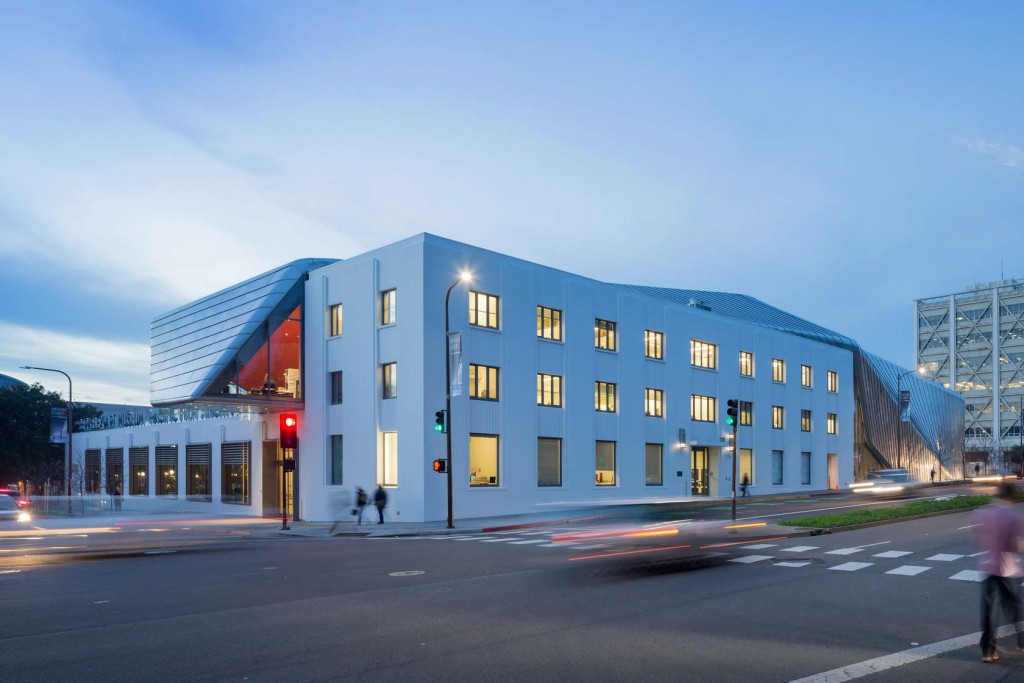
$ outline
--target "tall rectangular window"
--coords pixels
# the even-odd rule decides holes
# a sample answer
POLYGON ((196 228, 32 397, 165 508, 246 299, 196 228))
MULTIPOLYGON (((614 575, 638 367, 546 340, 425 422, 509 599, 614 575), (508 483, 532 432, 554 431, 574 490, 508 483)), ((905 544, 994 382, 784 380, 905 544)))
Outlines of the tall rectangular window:
POLYGON ((470 486, 478 487, 499 486, 499 439, 497 435, 471 434, 469 449, 470 486))
POLYGON ((615 412, 616 408, 616 384, 612 383, 597 381, 595 384, 595 410, 602 412, 615 412))
POLYGON ((837 414, 833 413, 827 413, 827 433, 833 435, 838 433, 838 421, 837 414))
POLYGON ((664 348, 663 333, 651 330, 645 330, 644 334, 645 354, 647 358, 662 360, 664 359, 664 348))
POLYGON ((149 447, 131 447, 129 450, 129 476, 130 480, 129 489, 130 495, 148 495, 149 463, 149 447))
POLYGON ((211 444, 187 444, 186 449, 186 464, 187 486, 186 493, 189 500, 208 502, 212 500, 212 492, 210 487, 211 479, 212 449, 211 444))
POLYGON ((600 319, 595 319, 595 347, 602 350, 615 351, 617 348, 616 323, 600 319))
POLYGON ((498 367, 470 364, 469 369, 469 396, 473 399, 498 401, 498 367))
POLYGON ((397 398, 397 363, 393 362, 382 365, 382 379, 383 385, 382 397, 385 399, 397 398))
POLYGON ((595 483, 599 486, 612 486, 616 484, 616 443, 613 441, 596 441, 595 456, 595 483))
POLYGON ((717 413, 716 398, 712 397, 693 394, 691 397, 691 420, 695 421, 710 422, 715 422, 717 413))
POLYGON ((537 305, 537 337, 557 341, 562 341, 562 311, 560 310, 537 305))
POLYGON ((801 386, 809 388, 813 386, 813 374, 812 367, 807 365, 801 365, 801 386))
POLYGON ((499 327, 499 299, 497 296, 474 291, 469 291, 469 324, 481 327, 496 329, 499 327))
POLYGON ((329 315, 330 321, 329 325, 330 332, 330 336, 341 336, 343 328, 342 304, 338 303, 329 307, 329 315))
POLYGON ((178 456, 176 444, 167 446, 156 446, 155 452, 156 466, 156 482, 155 495, 160 496, 177 496, 178 456))
POLYGON ((105 454, 106 465, 105 472, 105 489, 107 493, 119 492, 122 496, 124 494, 123 479, 123 472, 124 452, 124 448, 107 448, 105 454))
POLYGON ((562 403, 562 394, 561 389, 562 377, 560 376, 541 373, 537 373, 537 404, 543 406, 561 407, 562 403))
POLYGON ((781 450, 772 450, 772 485, 782 485, 784 482, 784 452, 781 450))
POLYGON ((221 443, 221 502, 230 504, 247 505, 251 504, 251 442, 221 443))
POLYGON ((812 410, 801 409, 801 431, 806 432, 812 431, 812 410))
POLYGON ((772 405, 772 429, 784 429, 785 418, 784 413, 784 407, 780 406, 776 406, 772 405))
POLYGON ((801 452, 801 485, 811 485, 811 452, 801 452))
POLYGON ((739 370, 741 376, 754 377, 754 355, 752 352, 744 351, 739 351, 739 370))
POLYGON ((663 417, 663 391, 659 389, 646 388, 645 391, 645 416, 663 417))
POLYGON ((537 469, 538 475, 537 486, 542 487, 560 487, 562 483, 561 450, 561 438, 551 438, 539 437, 537 449, 537 469))
POLYGON ((396 289, 391 289, 381 292, 381 324, 385 325, 396 323, 396 289))
POLYGON ((740 448, 740 458, 738 462, 738 472, 739 482, 742 483, 745 477, 748 484, 754 484, 754 473, 753 450, 748 448, 740 448))
POLYGON ((739 401, 739 422, 740 426, 752 426, 752 417, 753 413, 752 402, 744 401, 739 401))
POLYGON ((785 363, 784 359, 772 358, 772 381, 783 383, 785 382, 785 363))
POLYGON ((663 448, 662 444, 656 443, 647 443, 645 446, 645 484, 648 486, 659 486, 663 485, 663 448))
POLYGON ((833 393, 838 392, 838 373, 830 369, 827 373, 827 391, 833 393))
POLYGON ((332 405, 341 404, 343 397, 343 390, 342 371, 334 371, 329 374, 330 378, 330 402, 332 405))
POLYGON ((718 346, 712 343, 691 339, 691 366, 709 369, 717 369, 718 346))
POLYGON ((343 435, 331 435, 331 454, 329 480, 331 485, 343 485, 343 435))
POLYGON ((382 432, 382 443, 377 470, 377 481, 384 486, 393 487, 398 485, 398 459, 397 432, 382 432))
POLYGON ((86 449, 85 454, 85 474, 84 481, 85 493, 100 493, 101 449, 86 449))

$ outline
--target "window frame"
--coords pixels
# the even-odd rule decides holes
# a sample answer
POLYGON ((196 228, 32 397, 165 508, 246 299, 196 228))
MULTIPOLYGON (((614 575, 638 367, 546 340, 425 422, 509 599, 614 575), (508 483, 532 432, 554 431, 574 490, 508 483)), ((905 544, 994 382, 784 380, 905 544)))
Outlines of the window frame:
POLYGON ((838 434, 838 417, 837 413, 827 413, 826 416, 827 434, 832 435, 838 434))
POLYGON ((344 448, 343 435, 337 434, 330 434, 330 449, 329 454, 331 458, 327 461, 328 469, 328 486, 342 486, 344 483, 344 448))
POLYGON ((644 329, 644 340, 645 358, 655 360, 664 360, 664 333, 654 330, 644 329))
POLYGON ((808 451, 801 451, 801 485, 806 486, 811 485, 813 476, 812 467, 813 469, 813 459, 812 452, 808 451))
POLYGON ((559 488, 563 486, 562 447, 562 437, 544 437, 538 436, 537 441, 537 486, 540 488, 559 488), (542 483, 541 476, 541 441, 550 442, 555 442, 557 445, 557 484, 542 483))
POLYGON ((801 409, 801 431, 808 433, 812 431, 813 424, 812 415, 812 411, 809 409, 801 409))
POLYGON ((562 310, 537 304, 537 337, 546 341, 564 343, 564 333, 563 322, 564 318, 562 310), (547 327, 543 326, 546 321, 548 323, 547 327))
POLYGON ((838 393, 838 372, 834 370, 827 370, 827 391, 830 393, 838 393))
POLYGON ((753 426, 753 402, 740 400, 739 403, 738 409, 739 426, 753 426))
POLYGON ((806 388, 813 388, 813 368, 809 365, 801 364, 801 387, 806 388))
POLYGON ((772 450, 772 486, 785 486, 785 454, 784 450, 772 450), (778 477, 776 480, 776 462, 778 462, 778 477))
POLYGON ((467 472, 469 476, 469 488, 497 488, 501 486, 501 442, 500 435, 496 434, 471 432, 469 436, 467 456, 467 472), (473 439, 489 440, 493 438, 494 446, 494 472, 493 481, 478 481, 474 483, 473 470, 473 439))
POLYGON ((595 440, 595 487, 614 487, 618 485, 617 474, 617 442, 606 440, 595 440), (603 444, 610 444, 611 450, 611 469, 598 469, 598 460, 600 456, 599 447, 603 444), (601 480, 599 473, 611 471, 612 476, 612 480, 607 482, 601 480))
POLYGON ((473 400, 492 401, 498 401, 500 398, 500 368, 497 366, 491 366, 471 363, 469 366, 468 381, 469 387, 469 398, 473 400), (485 392, 492 395, 480 396, 480 384, 484 385, 485 392), (481 369, 486 370, 483 374, 484 378, 481 383, 481 369), (493 389, 491 389, 491 380, 493 374, 493 389))
POLYGON ((561 408, 563 403, 562 398, 562 376, 538 372, 537 375, 537 405, 544 407, 554 407, 561 408), (547 393, 544 388, 544 379, 551 379, 551 390, 547 393), (549 395, 552 397, 551 402, 544 402, 544 398, 549 395), (554 385, 557 385, 557 393, 554 385))
POLYGON ((343 303, 337 303, 328 306, 328 335, 330 338, 341 336, 343 332, 343 303))
POLYGON ((397 320, 397 296, 397 288, 390 288, 381 291, 380 325, 384 326, 396 324, 397 320))
POLYGON ((595 318, 594 331, 595 335, 594 344, 595 349, 611 352, 618 352, 617 336, 617 323, 603 319, 595 318))
POLYGON ((330 405, 341 405, 343 402, 343 371, 331 371, 329 374, 329 395, 330 405))
POLYGON ((784 359, 772 357, 772 381, 776 383, 780 383, 784 384, 786 381, 786 364, 784 359))
POLYGON ((612 413, 617 412, 617 383, 595 380, 595 412, 612 413), (602 409, 602 397, 604 400, 603 404, 605 406, 602 409))
POLYGON ((718 365, 719 345, 702 340, 690 338, 691 360, 691 367, 709 370, 718 370, 718 365), (710 362, 708 359, 710 354, 710 362))
POLYGON ((649 442, 645 444, 645 486, 664 486, 664 444, 649 442), (657 481, 652 481, 651 470, 651 463, 652 447, 657 447, 657 481))
POLYGON ((691 421, 700 422, 713 423, 717 421, 717 397, 695 394, 691 394, 691 421), (709 415, 709 417, 698 417, 698 414, 709 415))
POLYGON ((500 330, 500 296, 477 290, 470 290, 468 296, 468 324, 478 328, 500 330), (480 304, 481 297, 486 304, 481 308, 480 304), (479 322, 482 315, 485 322, 479 322), (493 317, 493 324, 489 323, 493 317))
POLYGON ((739 374, 743 377, 754 377, 755 366, 754 365, 754 352, 739 350, 739 374), (745 369, 749 371, 744 372, 745 369))
POLYGON ((397 362, 394 361, 381 364, 382 376, 381 374, 382 384, 382 399, 390 400, 398 397, 397 380, 397 362))
POLYGON ((660 389, 647 387, 645 390, 645 416, 660 418, 664 417, 664 390, 660 389))
POLYGON ((772 429, 776 429, 781 430, 785 429, 785 406, 772 405, 772 429))

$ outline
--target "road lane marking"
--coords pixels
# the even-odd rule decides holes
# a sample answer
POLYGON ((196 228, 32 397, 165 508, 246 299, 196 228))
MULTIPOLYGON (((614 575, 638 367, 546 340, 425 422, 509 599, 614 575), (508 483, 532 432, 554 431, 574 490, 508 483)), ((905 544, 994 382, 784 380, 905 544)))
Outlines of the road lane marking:
POLYGON ((968 555, 967 557, 973 558, 984 554, 988 551, 981 551, 968 555))
POLYGON ((886 551, 886 552, 875 554, 874 557, 883 558, 897 558, 912 554, 910 551, 886 551))
POLYGON ((528 540, 512 541, 508 544, 514 545, 531 544, 538 544, 547 542, 548 539, 532 539, 534 540, 528 540))
POLYGON ((973 570, 964 570, 949 577, 950 579, 955 580, 980 582, 985 578, 985 574, 979 571, 973 570))
POLYGON ((772 556, 756 555, 743 556, 745 557, 734 558, 730 560, 731 562, 744 563, 752 563, 761 561, 774 559, 772 556))
MULTIPOLYGON (((908 664, 956 650, 972 646, 976 647, 980 639, 980 631, 969 634, 852 664, 791 681, 789 683, 840 683, 908 664)), ((1015 633, 1015 626, 1011 624, 1000 627, 997 632, 997 637, 1005 637, 1015 633)))
POLYGON ((931 561, 940 561, 947 562, 956 560, 960 559, 964 557, 964 555, 958 554, 937 554, 930 557, 926 558, 926 560, 931 561))
POLYGON ((962 530, 972 528, 978 526, 980 526, 980 522, 979 524, 972 524, 965 526, 960 527, 957 529, 962 530))
POLYGON ((744 549, 757 550, 764 549, 777 546, 779 544, 771 543, 764 543, 760 544, 747 545, 741 547, 744 549))
POLYGON ((772 563, 775 565, 773 566, 792 567, 797 568, 806 566, 812 563, 809 561, 784 561, 782 562, 772 563))
POLYGON ((814 546, 793 546, 795 547, 785 548, 781 549, 781 552, 787 552, 800 553, 818 549, 820 547, 814 546))
POLYGON ((494 538, 484 539, 480 541, 483 543, 506 542, 513 540, 507 537, 503 537, 501 538, 494 538))
POLYGON ((843 564, 838 565, 828 568, 831 570, 842 571, 846 571, 850 572, 859 570, 873 565, 875 563, 861 562, 848 562, 843 564))
POLYGON ((910 576, 916 576, 932 568, 931 567, 907 565, 902 566, 885 573, 888 574, 910 576))
POLYGON ((863 551, 864 548, 857 547, 855 548, 843 548, 825 552, 825 554, 844 555, 848 555, 863 551))

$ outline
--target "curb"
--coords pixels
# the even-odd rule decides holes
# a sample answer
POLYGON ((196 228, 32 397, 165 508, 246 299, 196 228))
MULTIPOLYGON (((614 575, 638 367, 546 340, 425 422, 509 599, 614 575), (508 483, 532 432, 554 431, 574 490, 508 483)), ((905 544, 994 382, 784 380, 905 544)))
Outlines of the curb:
POLYGON ((973 512, 984 505, 950 510, 937 511, 921 514, 876 521, 853 525, 849 525, 838 527, 817 528, 813 527, 793 527, 797 529, 805 529, 809 530, 803 535, 815 536, 869 528, 891 524, 967 512, 973 512))

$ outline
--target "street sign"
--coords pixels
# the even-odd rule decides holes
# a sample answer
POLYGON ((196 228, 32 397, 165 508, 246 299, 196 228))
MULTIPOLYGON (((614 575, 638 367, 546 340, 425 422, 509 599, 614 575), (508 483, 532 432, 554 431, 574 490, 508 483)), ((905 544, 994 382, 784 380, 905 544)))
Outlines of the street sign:
POLYGON ((50 443, 67 443, 68 417, 68 411, 66 407, 51 407, 50 436, 50 443))

